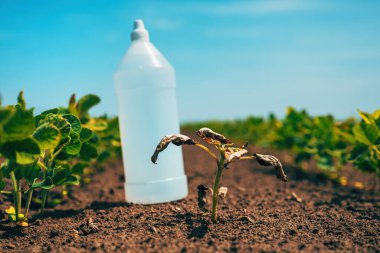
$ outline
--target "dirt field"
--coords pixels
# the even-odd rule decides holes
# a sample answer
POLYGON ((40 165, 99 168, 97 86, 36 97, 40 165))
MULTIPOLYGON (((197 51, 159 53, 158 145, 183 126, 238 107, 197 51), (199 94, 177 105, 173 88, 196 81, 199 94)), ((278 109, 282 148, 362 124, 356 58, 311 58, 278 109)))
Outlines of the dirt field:
MULTIPOLYGON (((221 201, 219 209, 219 222, 215 225, 197 208, 197 187, 200 183, 211 186, 216 168, 209 157, 195 148, 186 146, 184 152, 186 173, 189 180, 190 194, 185 200, 170 203, 144 206, 125 203, 123 185, 124 179, 121 161, 116 161, 107 165, 105 171, 94 176, 91 183, 81 186, 73 192, 72 198, 57 206, 55 210, 48 208, 44 219, 32 219, 29 227, 19 228, 6 220, 3 210, 11 204, 4 197, 0 195, 0 207, 2 211, 0 230, 0 252, 176 252, 327 252, 331 251, 346 252, 380 252, 380 196, 347 187, 342 187, 320 175, 312 173, 307 174, 285 163, 285 168, 290 182, 284 183, 276 179, 273 168, 263 168, 253 161, 239 161, 223 174, 222 185, 229 188, 226 199, 221 201), (296 194, 300 199, 296 200, 292 193, 296 194)), ((284 160, 284 154, 279 153, 279 158, 284 160)))

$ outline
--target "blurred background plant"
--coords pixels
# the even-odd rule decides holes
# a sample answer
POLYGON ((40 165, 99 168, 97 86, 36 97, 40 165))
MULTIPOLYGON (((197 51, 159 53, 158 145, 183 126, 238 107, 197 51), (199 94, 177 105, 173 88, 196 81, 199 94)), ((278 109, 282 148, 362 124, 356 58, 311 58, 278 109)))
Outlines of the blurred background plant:
MULTIPOLYGON (((380 109, 371 114, 359 111, 360 121, 354 118, 349 118, 340 122, 331 115, 321 116, 312 116, 304 110, 297 110, 292 107, 288 107, 286 115, 284 119, 278 119, 271 113, 267 118, 261 117, 249 117, 244 120, 228 121, 208 121, 183 124, 182 131, 194 131, 199 128, 206 125, 218 132, 222 132, 234 139, 238 140, 242 143, 247 141, 253 145, 266 148, 272 148, 280 150, 289 150, 294 156, 294 160, 295 164, 308 171, 311 160, 315 162, 317 168, 330 177, 338 180, 342 185, 347 185, 347 178, 342 175, 342 171, 348 163, 353 164, 356 170, 374 175, 373 179, 375 187, 378 187, 380 174, 380 123, 380 109)), ((365 187, 361 184, 356 182, 355 186, 359 188, 365 187)))

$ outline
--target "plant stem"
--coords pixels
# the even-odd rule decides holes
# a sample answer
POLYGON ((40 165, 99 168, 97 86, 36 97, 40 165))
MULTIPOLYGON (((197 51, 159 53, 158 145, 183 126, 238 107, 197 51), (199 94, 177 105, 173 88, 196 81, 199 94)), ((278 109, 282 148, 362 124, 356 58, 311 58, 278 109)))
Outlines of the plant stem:
POLYGON ((50 190, 47 190, 43 189, 42 192, 42 199, 41 208, 39 213, 41 216, 44 212, 44 209, 46 204, 49 191, 50 190))
POLYGON ((215 154, 208 149, 208 148, 203 145, 199 143, 195 144, 195 145, 207 152, 210 156, 214 158, 217 163, 219 162, 215 154))
POLYGON ((1 194, 13 194, 13 192, 9 191, 0 191, 1 194))
POLYGON ((27 201, 26 200, 25 211, 25 218, 28 218, 28 213, 32 197, 33 193, 33 191, 31 188, 28 192, 27 201))
POLYGON ((19 207, 18 201, 19 203, 18 196, 18 191, 17 180, 16 180, 14 172, 13 171, 10 173, 10 177, 12 182, 14 198, 15 213, 16 217, 16 222, 18 221, 19 217, 19 212, 18 205, 19 207))
POLYGON ((211 218, 212 222, 216 222, 217 220, 217 212, 218 196, 220 185, 221 176, 224 168, 224 151, 221 150, 221 154, 220 159, 218 163, 218 167, 217 172, 215 179, 213 188, 212 207, 211 218))
POLYGON ((21 209, 22 195, 21 188, 21 184, 20 180, 17 180, 17 188, 18 192, 17 190, 18 204, 18 211, 20 214, 21 209))
POLYGON ((58 154, 62 151, 65 146, 66 145, 62 145, 56 152, 52 154, 51 158, 49 159, 48 166, 50 168, 52 167, 54 160, 58 154))

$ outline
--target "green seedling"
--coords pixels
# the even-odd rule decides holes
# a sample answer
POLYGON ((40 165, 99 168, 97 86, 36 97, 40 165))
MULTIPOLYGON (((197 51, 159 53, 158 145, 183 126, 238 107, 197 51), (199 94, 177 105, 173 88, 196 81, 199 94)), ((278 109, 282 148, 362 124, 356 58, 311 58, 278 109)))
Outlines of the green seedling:
POLYGON ((209 190, 212 192, 212 199, 211 220, 216 223, 217 219, 217 213, 218 197, 224 197, 227 193, 227 187, 222 187, 220 183, 223 171, 228 168, 229 164, 236 160, 256 160, 260 165, 267 166, 274 166, 277 177, 283 181, 288 181, 280 162, 277 158, 271 155, 263 155, 259 154, 247 155, 246 144, 242 147, 235 147, 233 143, 221 134, 215 132, 208 128, 202 128, 195 133, 209 144, 213 145, 219 152, 219 157, 208 148, 187 136, 179 134, 168 135, 164 137, 157 146, 154 153, 151 158, 152 163, 156 163, 159 153, 166 149, 170 143, 171 143, 177 146, 186 145, 193 145, 198 147, 207 152, 212 158, 216 162, 217 170, 212 190, 207 187, 202 185, 198 186, 198 204, 201 209, 203 209, 206 202, 206 191, 209 190))
POLYGON ((88 115, 88 111, 91 106, 99 102, 99 98, 93 95, 89 95, 82 98, 76 103, 72 97, 69 108, 56 108, 43 112, 37 116, 33 116, 33 109, 27 109, 25 100, 22 91, 18 97, 18 104, 14 106, 0 106, 0 154, 7 160, 0 166, 0 193, 10 193, 4 190, 5 184, 4 178, 9 178, 12 184, 12 191, 14 202, 14 207, 7 209, 8 217, 20 225, 27 224, 29 208, 34 192, 38 191, 41 197, 41 204, 40 213, 43 214, 50 190, 56 187, 63 187, 79 184, 82 173, 87 161, 97 157, 98 153, 94 144, 95 134, 93 128, 100 127, 91 121, 88 115), (22 199, 26 199, 25 208, 22 214, 22 199))
POLYGON ((372 114, 359 111, 359 114, 362 120, 356 124, 353 128, 353 132, 355 137, 355 144, 351 152, 350 156, 350 160, 354 165, 357 168, 364 172, 369 173, 374 173, 378 177, 373 177, 375 182, 374 185, 375 191, 379 184, 378 180, 380 176, 380 110, 377 110, 372 114))

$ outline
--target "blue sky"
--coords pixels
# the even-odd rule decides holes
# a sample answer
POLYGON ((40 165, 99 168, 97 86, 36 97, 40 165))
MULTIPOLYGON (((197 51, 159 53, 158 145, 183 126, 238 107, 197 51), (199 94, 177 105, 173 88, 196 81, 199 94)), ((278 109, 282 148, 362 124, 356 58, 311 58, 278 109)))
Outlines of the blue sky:
POLYGON ((103 102, 92 111, 96 114, 116 115, 117 107, 112 76, 130 43, 130 33, 134 19, 141 18, 150 32, 151 40, 176 69, 178 102, 181 121, 241 118, 250 115, 265 115, 271 112, 283 117, 287 105, 308 109, 312 114, 324 114, 331 113, 340 118, 356 115, 356 109, 371 111, 380 108, 380 1, 333 1, 293 1, 285 0, 269 1, 116 1, 79 0, 71 1, 32 1, 0 0, 0 90, 5 104, 14 103, 18 92, 23 89, 28 103, 38 111, 66 104, 70 94, 75 93, 79 96, 89 93, 99 94, 103 102))

